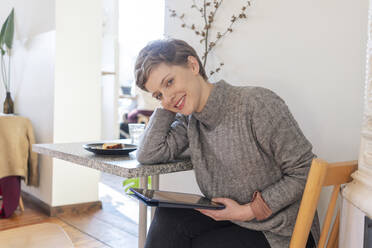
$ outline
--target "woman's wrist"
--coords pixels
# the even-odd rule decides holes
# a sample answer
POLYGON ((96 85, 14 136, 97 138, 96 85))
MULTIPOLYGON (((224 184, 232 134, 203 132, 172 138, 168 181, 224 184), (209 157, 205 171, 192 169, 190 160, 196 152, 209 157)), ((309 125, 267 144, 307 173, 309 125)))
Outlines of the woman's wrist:
POLYGON ((249 221, 255 218, 254 214, 252 210, 251 204, 249 203, 245 204, 240 206, 242 207, 240 219, 242 221, 249 221))

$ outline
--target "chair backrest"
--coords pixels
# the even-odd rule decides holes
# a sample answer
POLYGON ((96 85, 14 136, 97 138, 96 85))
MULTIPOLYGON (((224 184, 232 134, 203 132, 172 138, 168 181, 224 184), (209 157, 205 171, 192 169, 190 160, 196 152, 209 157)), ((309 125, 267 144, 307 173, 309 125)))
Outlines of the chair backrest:
MULTIPOLYGON (((341 184, 349 182, 352 180, 351 175, 357 168, 357 161, 353 161, 334 163, 328 163, 321 159, 317 158, 312 161, 312 163, 298 213, 294 230, 290 244, 290 248, 305 248, 314 217, 322 187, 334 185, 333 190, 324 221, 318 245, 319 248, 325 247, 336 204, 337 199, 341 184)), ((329 237, 327 247, 338 247, 338 236, 340 216, 339 209, 330 234, 329 237)))
POLYGON ((149 116, 144 115, 142 114, 138 114, 137 117, 138 118, 137 123, 147 124, 145 125, 147 125, 149 121, 149 116))

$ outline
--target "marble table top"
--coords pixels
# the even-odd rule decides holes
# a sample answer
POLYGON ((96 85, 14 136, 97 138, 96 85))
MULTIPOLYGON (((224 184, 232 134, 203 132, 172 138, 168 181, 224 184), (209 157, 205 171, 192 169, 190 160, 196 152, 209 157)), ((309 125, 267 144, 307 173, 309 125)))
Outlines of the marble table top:
POLYGON ((146 176, 164 174, 175 172, 191 170, 193 169, 191 162, 186 160, 166 163, 162 164, 146 165, 142 165, 136 160, 135 151, 126 156, 97 155, 85 150, 82 146, 88 142, 83 143, 68 143, 46 144, 34 144, 32 147, 33 152, 42 154, 91 168, 107 173, 127 178, 146 176))

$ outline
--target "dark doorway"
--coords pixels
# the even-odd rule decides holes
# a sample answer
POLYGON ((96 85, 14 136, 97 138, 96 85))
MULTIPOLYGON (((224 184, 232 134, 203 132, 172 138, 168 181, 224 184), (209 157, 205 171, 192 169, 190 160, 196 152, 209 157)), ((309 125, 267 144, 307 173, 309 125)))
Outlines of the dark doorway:
POLYGON ((365 226, 364 243, 364 248, 372 248, 372 220, 366 216, 365 217, 365 226))

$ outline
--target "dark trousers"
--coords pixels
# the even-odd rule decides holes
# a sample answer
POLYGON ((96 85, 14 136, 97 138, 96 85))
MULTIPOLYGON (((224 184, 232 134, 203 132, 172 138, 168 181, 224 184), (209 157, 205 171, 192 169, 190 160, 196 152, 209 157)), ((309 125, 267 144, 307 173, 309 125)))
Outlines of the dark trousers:
POLYGON ((9 176, 0 179, 0 195, 2 195, 2 203, 3 201, 0 211, 0 218, 7 218, 11 216, 18 206, 20 197, 20 177, 18 176, 9 176))
POLYGON ((270 248, 269 244, 262 232, 250 230, 236 225, 229 221, 216 221, 208 217, 193 209, 165 208, 157 208, 152 222, 149 231, 145 246, 145 248, 207 248, 211 247, 216 248, 228 248, 232 247, 237 248, 270 248))
MULTIPOLYGON (((256 231, 241 227, 229 221, 216 221, 211 218, 206 216, 195 210, 191 209, 169 208, 157 208, 147 236, 145 248, 228 248, 232 247, 237 248, 271 248, 262 231, 256 231)), ((314 242, 310 234, 307 247, 314 247, 314 242)))

